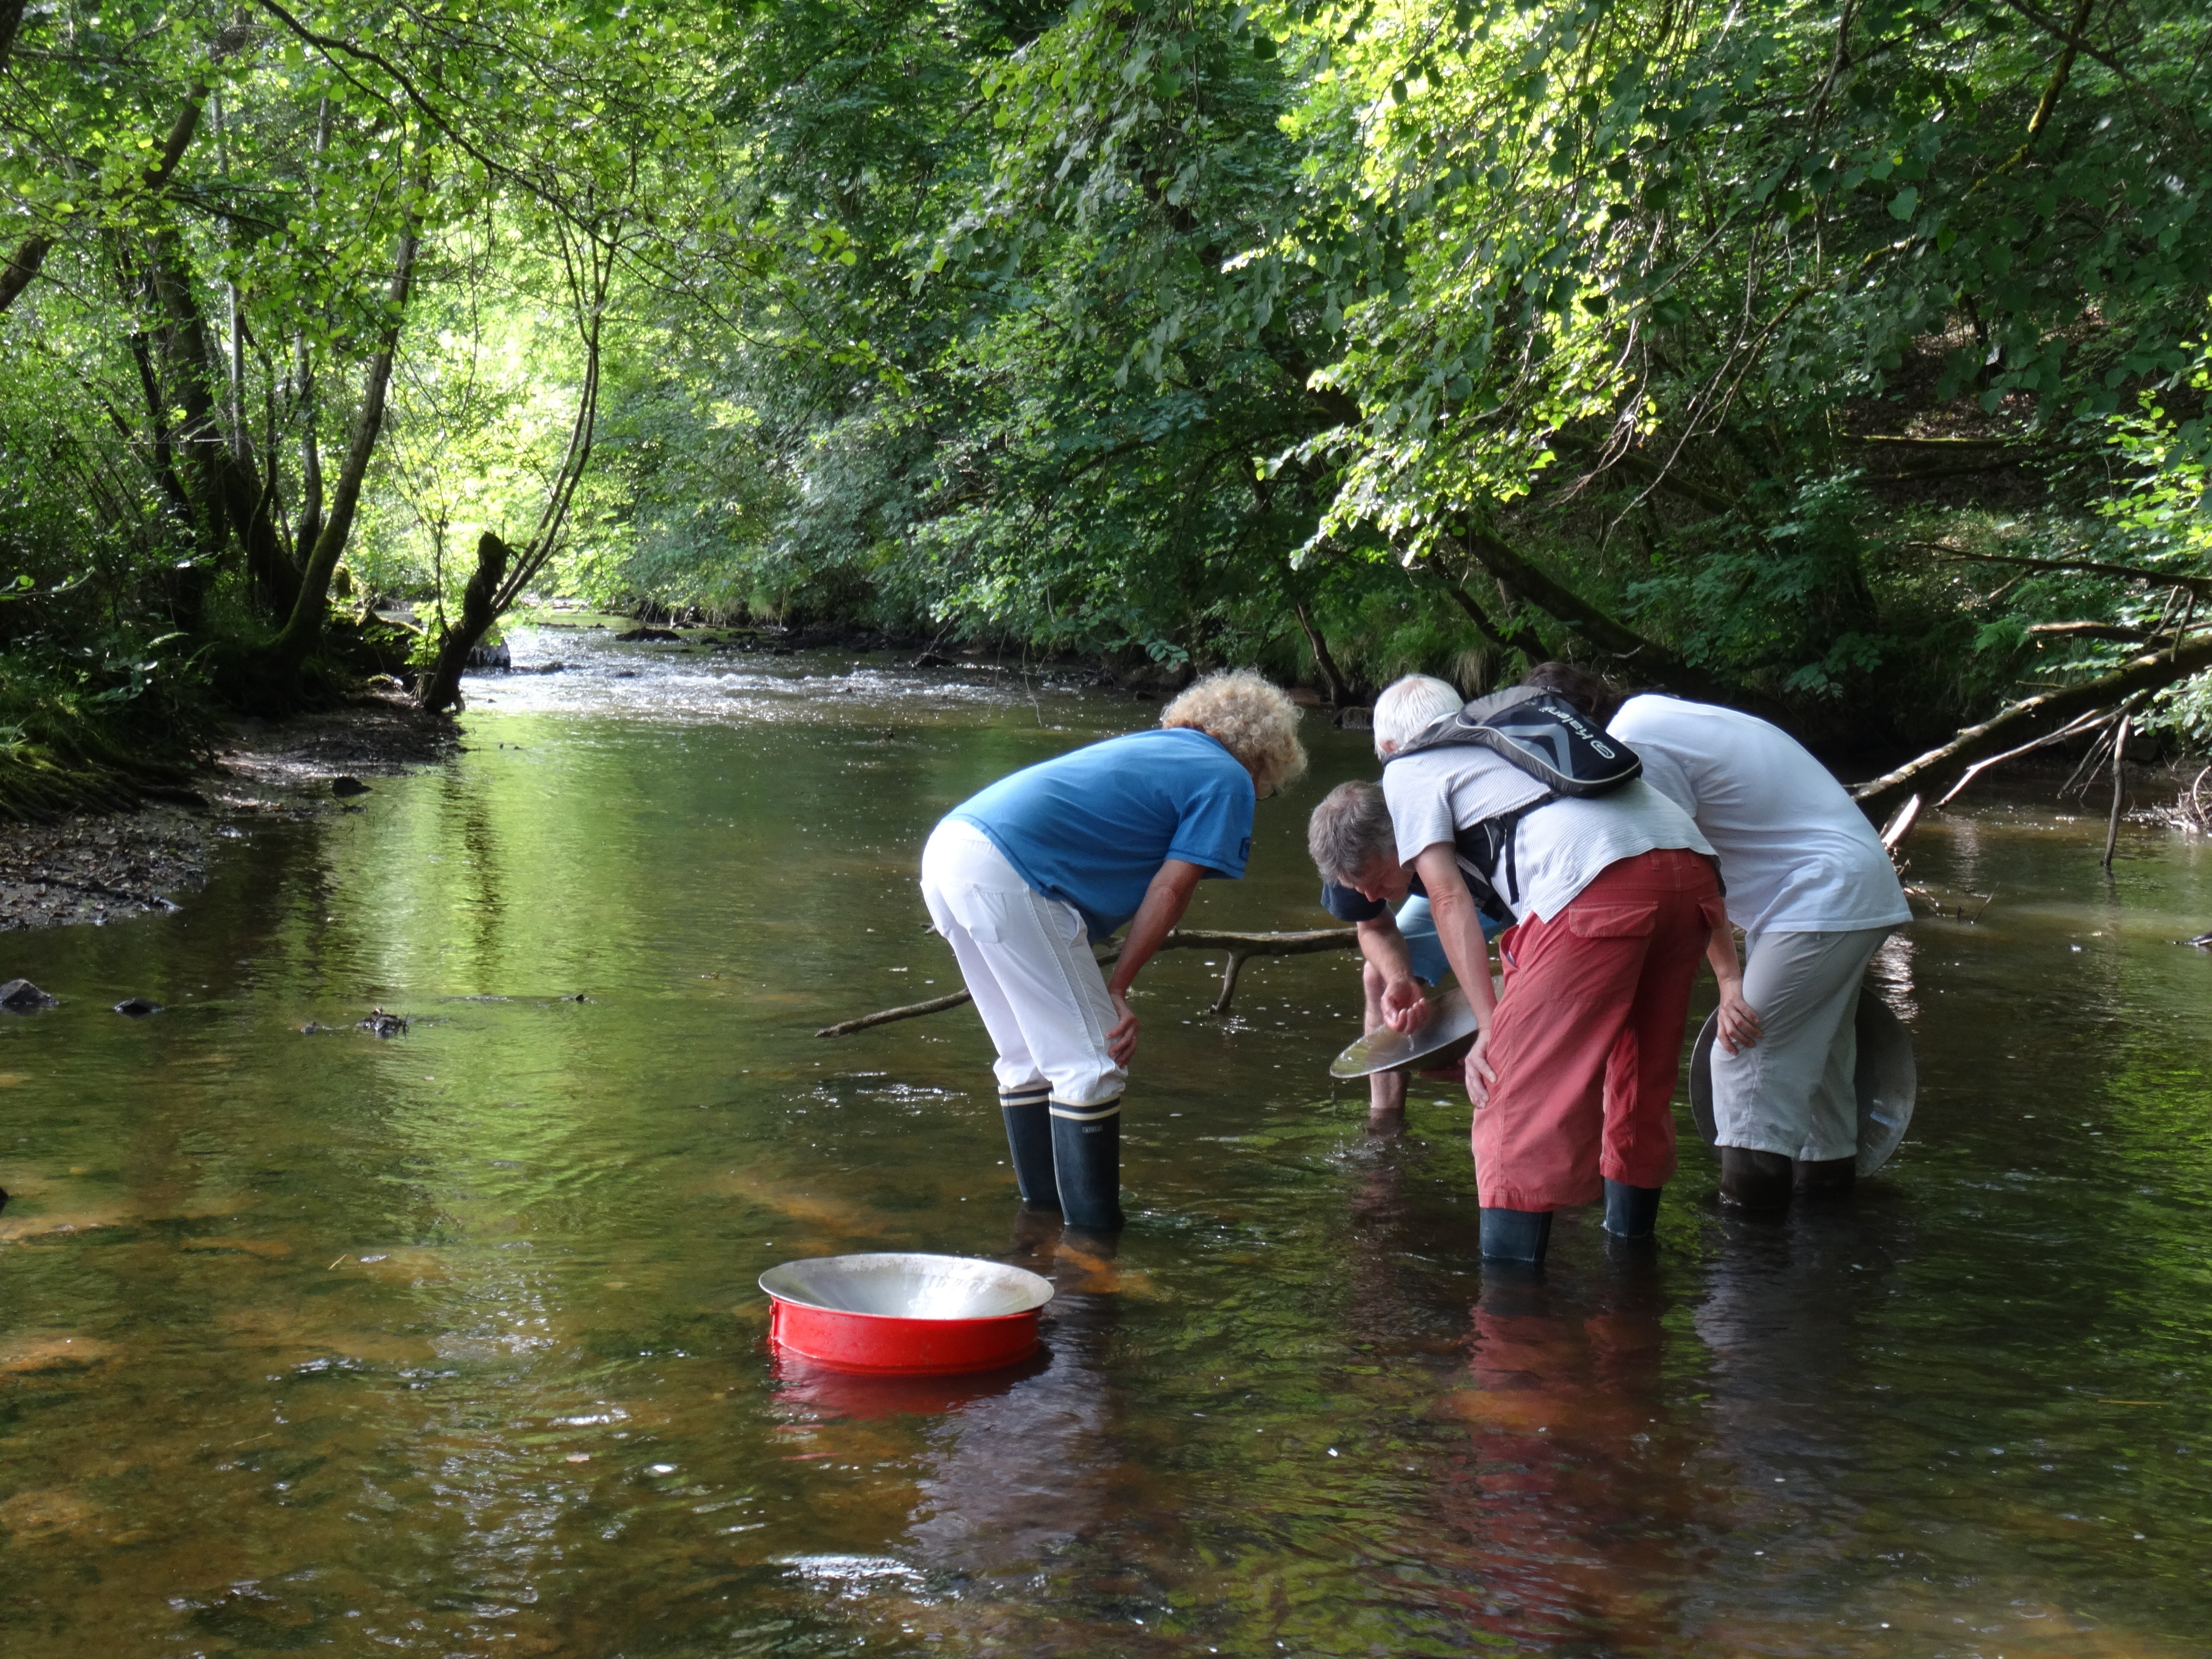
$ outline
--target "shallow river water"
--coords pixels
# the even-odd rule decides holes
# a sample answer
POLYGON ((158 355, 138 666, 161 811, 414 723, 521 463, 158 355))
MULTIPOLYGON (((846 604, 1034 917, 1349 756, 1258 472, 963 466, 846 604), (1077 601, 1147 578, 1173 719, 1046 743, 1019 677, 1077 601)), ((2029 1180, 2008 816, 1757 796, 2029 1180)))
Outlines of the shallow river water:
MULTIPOLYGON (((2212 861, 2201 844, 2131 825, 2112 882, 2095 867, 2101 827, 2025 797, 1934 822, 1915 845, 1917 876, 1990 901, 1978 920, 1916 922, 1875 970, 1916 1034, 1923 1085, 1915 1130, 1893 1164, 1847 1206, 1753 1224, 1712 1207, 1713 1159, 1688 1133, 1655 1255, 1617 1256, 1588 1215, 1564 1217, 1541 1283, 1486 1285, 1475 1251, 1467 1106, 1418 1091, 1403 1139, 1367 1138, 1364 1101, 1324 1073, 1358 1024, 1348 956, 1254 962, 1225 1020, 1201 953, 1164 955, 1140 983, 1144 1027, 1124 1135, 1130 1226, 1112 1259, 1018 1220, 980 1025, 966 1009, 827 1042, 817 1025, 957 985, 912 884, 920 840, 941 811, 1007 769, 1157 717, 1157 708, 1001 674, 687 653, 556 630, 517 640, 519 662, 566 658, 567 673, 472 680, 466 752, 317 823, 255 829, 173 917, 4 940, 4 964, 64 999, 53 1011, 0 1019, 0 1641, 9 1659, 292 1651, 667 1656, 825 1653, 2211 1655, 2212 957, 2173 942, 2212 926, 2212 861), (1015 1374, 963 1383, 853 1382, 780 1365, 767 1351, 760 1272, 794 1256, 885 1248, 1006 1256, 1054 1277, 1045 1357, 1015 1374), (352 1026, 374 1006, 413 1021, 388 1042, 352 1026), (132 994, 167 1005, 140 1023, 108 1012, 132 994)), ((1202 888, 1197 925, 1318 926, 1300 829, 1320 791, 1372 763, 1316 717, 1310 778, 1261 811, 1250 879, 1202 888)))

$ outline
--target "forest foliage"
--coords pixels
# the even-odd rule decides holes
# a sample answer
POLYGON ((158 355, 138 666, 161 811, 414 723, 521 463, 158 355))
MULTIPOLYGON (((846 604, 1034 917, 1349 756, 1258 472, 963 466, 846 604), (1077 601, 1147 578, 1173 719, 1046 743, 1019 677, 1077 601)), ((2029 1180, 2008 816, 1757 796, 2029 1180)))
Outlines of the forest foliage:
POLYGON ((465 653, 526 596, 563 593, 1164 664, 1259 661, 1342 700, 1413 666, 1483 686, 1553 654, 1762 708, 1831 742, 1918 744, 2038 690, 2092 683, 2160 651, 2175 672, 2129 695, 2137 719, 2212 738, 2212 695, 2182 671, 2212 611, 2206 504, 2212 20, 2203 0, 1421 0, 1352 4, 990 0, 493 0, 483 4, 0 1, 0 708, 21 749, 179 720, 197 698, 283 708, 383 668, 449 705, 465 653), (415 601, 419 634, 379 621, 370 595, 415 601))

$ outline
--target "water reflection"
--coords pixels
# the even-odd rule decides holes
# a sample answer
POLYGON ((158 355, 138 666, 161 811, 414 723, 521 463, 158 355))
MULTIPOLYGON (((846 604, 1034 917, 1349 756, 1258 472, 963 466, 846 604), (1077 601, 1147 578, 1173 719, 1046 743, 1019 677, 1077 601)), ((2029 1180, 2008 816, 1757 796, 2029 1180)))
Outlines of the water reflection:
POLYGON ((1099 1364, 1116 1319, 1117 1304, 1111 1287, 1113 1240, 1071 1234, 1040 1220, 1018 1237, 1017 1260, 1054 1281, 1045 1366, 998 1394, 967 1405, 934 1426, 927 1437, 931 1471, 919 1482, 920 1499, 905 1535, 910 1557, 921 1567, 965 1579, 1004 1579, 1036 1575, 1100 1522, 1107 1513, 1115 1464, 1114 1398, 1099 1364))
MULTIPOLYGON (((1018 1237, 981 1033, 959 1015, 822 1043, 815 1026, 950 984, 911 885, 927 825, 987 778, 1091 736, 1151 722, 1158 709, 981 674, 593 645, 599 673, 475 681, 466 754, 316 824, 258 828, 179 915, 10 942, 12 964, 65 1001, 1 1025, 0 1598, 9 1659, 301 1649, 695 1656, 842 1650, 1341 1656, 1525 1650, 1621 1654, 2204 1655, 2208 1261, 2207 957, 2175 944, 2212 922, 2207 851, 2130 826, 2112 884, 2094 867, 2100 834, 2030 804, 1936 819, 1915 854, 1923 879, 1998 896, 1979 922, 1917 922, 1876 960, 1881 990, 1916 1026, 1923 1089, 1913 1137, 1850 1206, 1751 1230, 1706 1207, 1711 1160, 1690 1141, 1651 1256, 1616 1258, 1588 1216, 1564 1218, 1547 1280, 1486 1283, 1476 1259, 1464 1104, 1417 1086, 1402 1138, 1366 1138, 1362 1099, 1328 1097, 1322 1070, 1357 1024, 1349 963, 1323 956, 1253 963, 1231 1021, 1207 1018, 1212 977, 1194 953, 1147 969, 1146 1069, 1127 1130, 1136 1219, 1113 1259, 1049 1228, 1018 1237), (776 1367, 753 1279, 791 1256, 878 1248, 1012 1256, 1060 1283, 1044 1355, 1026 1372, 905 1395, 776 1367), (416 1022, 386 1042, 352 1024, 378 1004, 416 1022), (106 1012, 131 994, 166 1005, 143 1023, 106 1012)), ((1259 928, 1314 921, 1301 809, 1372 757, 1316 721, 1312 791, 1261 811, 1250 878, 1201 890, 1196 925, 1259 928)))

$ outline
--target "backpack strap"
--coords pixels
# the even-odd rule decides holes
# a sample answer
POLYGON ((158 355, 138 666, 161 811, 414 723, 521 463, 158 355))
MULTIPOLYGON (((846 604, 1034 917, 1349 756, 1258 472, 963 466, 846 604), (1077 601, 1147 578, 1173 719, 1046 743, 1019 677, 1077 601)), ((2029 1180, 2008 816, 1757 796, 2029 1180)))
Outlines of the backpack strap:
POLYGON ((1479 907, 1509 918, 1517 915, 1519 899, 1517 876, 1517 828, 1523 817, 1560 798, 1549 794, 1519 807, 1484 819, 1455 833, 1455 847, 1462 872, 1479 907), (1492 878, 1501 856, 1504 861, 1507 893, 1501 896, 1492 878))

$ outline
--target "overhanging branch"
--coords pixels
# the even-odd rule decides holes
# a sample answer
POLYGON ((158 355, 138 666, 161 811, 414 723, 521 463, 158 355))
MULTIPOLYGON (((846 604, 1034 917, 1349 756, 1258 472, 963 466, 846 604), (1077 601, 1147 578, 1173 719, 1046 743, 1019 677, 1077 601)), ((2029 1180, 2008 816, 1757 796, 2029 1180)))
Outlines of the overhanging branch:
POLYGON ((2212 636, 2199 636, 2184 642, 2172 653, 2160 651, 2134 659, 2117 671, 2087 683, 2019 701, 1982 724, 1960 730, 1951 741, 1882 776, 1852 788, 1851 794, 1870 817, 1877 821, 1912 793, 1931 794, 1946 788, 1978 761, 2025 743, 2033 736, 2065 726, 2086 713, 2113 705, 2126 698, 2154 691, 2212 666, 2212 636))

